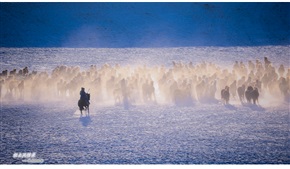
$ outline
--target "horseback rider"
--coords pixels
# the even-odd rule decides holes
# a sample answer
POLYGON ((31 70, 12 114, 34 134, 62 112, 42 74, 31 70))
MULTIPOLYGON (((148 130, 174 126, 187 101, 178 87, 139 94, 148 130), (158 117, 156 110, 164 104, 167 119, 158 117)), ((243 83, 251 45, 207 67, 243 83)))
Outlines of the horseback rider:
POLYGON ((87 105, 91 104, 89 102, 88 94, 85 92, 85 88, 82 87, 80 93, 80 100, 84 102, 82 103, 85 103, 87 105))

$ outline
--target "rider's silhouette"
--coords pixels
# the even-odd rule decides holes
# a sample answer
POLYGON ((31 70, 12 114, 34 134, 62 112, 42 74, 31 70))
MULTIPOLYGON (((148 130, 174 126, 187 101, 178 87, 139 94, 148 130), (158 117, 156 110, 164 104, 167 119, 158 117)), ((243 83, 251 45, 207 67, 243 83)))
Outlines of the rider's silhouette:
POLYGON ((89 101, 87 93, 85 92, 85 88, 82 87, 80 93, 80 100, 84 102, 82 103, 86 103, 84 104, 89 105, 89 101))

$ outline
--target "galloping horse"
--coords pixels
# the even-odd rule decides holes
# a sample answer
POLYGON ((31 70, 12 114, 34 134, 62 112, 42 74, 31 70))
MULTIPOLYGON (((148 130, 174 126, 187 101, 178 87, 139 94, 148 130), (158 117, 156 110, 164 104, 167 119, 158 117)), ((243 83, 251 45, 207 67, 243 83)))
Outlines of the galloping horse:
MULTIPOLYGON (((85 100, 81 100, 81 98, 78 102, 78 106, 82 116, 82 111, 84 110, 88 110, 87 111, 89 115, 89 102, 86 102, 85 100)), ((90 100, 90 94, 89 93, 85 93, 87 94, 88 101, 90 100)))

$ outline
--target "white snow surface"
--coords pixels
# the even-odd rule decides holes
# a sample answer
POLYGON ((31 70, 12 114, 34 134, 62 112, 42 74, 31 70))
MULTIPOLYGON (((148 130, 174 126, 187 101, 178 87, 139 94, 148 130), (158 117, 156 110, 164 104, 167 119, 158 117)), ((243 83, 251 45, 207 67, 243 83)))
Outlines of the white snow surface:
MULTIPOLYGON (((237 102, 232 102, 229 106, 218 103, 199 103, 189 106, 162 105, 156 104, 135 105, 125 108, 121 105, 104 105, 92 102, 89 116, 81 116, 77 106, 77 100, 73 102, 63 101, 43 102, 2 101, 0 110, 1 122, 0 164, 23 164, 21 160, 13 158, 13 152, 37 152, 36 157, 44 159, 44 163, 53 164, 57 163, 62 164, 152 164, 290 164, 289 119, 289 103, 272 104, 266 101, 259 106, 251 105, 242 105, 237 102)), ((110 49, 76 48, 0 48, 1 70, 28 67, 33 70, 42 71, 50 71, 58 65, 79 66, 83 69, 87 69, 90 65, 116 64, 127 65, 141 64, 170 66, 173 61, 177 61, 199 63, 203 61, 215 63, 219 65, 231 67, 234 62, 261 59, 266 55, 276 67, 282 63, 289 68, 289 46, 264 46, 262 47, 200 47, 178 48, 131 48, 110 49)))
POLYGON ((30 70, 49 71, 60 65, 79 66, 84 69, 88 69, 90 65, 95 65, 100 66, 106 63, 113 65, 115 64, 128 65, 145 64, 148 66, 159 65, 172 66, 172 61, 181 61, 186 63, 193 62, 193 64, 201 63, 203 61, 212 62, 224 66, 232 66, 236 60, 239 61, 244 61, 244 63, 249 60, 255 61, 256 59, 263 60, 263 57, 267 57, 271 60, 275 60, 273 63, 276 67, 283 63, 288 68, 290 64, 289 58, 290 46, 267 46, 245 47, 191 47, 169 48, 0 48, 0 54, 1 70, 6 69, 11 70, 14 68, 21 69, 26 66, 30 68, 30 70))

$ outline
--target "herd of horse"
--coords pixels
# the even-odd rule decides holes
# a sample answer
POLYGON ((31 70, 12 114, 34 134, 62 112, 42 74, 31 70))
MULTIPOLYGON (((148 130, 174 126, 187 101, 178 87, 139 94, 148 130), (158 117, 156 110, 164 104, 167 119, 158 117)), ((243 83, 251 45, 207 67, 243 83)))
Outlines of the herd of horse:
POLYGON ((88 70, 83 70, 78 66, 71 66, 59 65, 50 72, 45 72, 29 71, 27 67, 19 70, 14 69, 10 71, 5 70, 0 73, 0 97, 2 101, 5 100, 11 101, 16 100, 43 100, 68 99, 77 100, 79 97, 79 91, 81 87, 90 88, 92 96, 91 100, 98 102, 110 102, 114 104, 120 104, 125 100, 131 104, 140 103, 144 104, 153 102, 168 103, 172 103, 178 105, 187 105, 196 102, 209 102, 221 99, 224 104, 228 104, 233 100, 238 100, 242 103, 249 102, 247 103, 258 104, 261 97, 266 100, 267 97, 282 98, 289 98, 290 88, 290 68, 285 68, 283 64, 276 68, 266 57, 262 60, 257 60, 254 62, 249 60, 247 65, 242 61, 236 61, 233 66, 220 66, 211 62, 205 62, 194 64, 192 62, 185 64, 185 63, 173 61, 172 66, 168 67, 163 65, 155 66, 150 66, 142 65, 134 66, 124 65, 126 66, 105 64, 99 67, 95 65, 90 66, 88 70), (265 93, 269 93, 266 97, 265 93))

